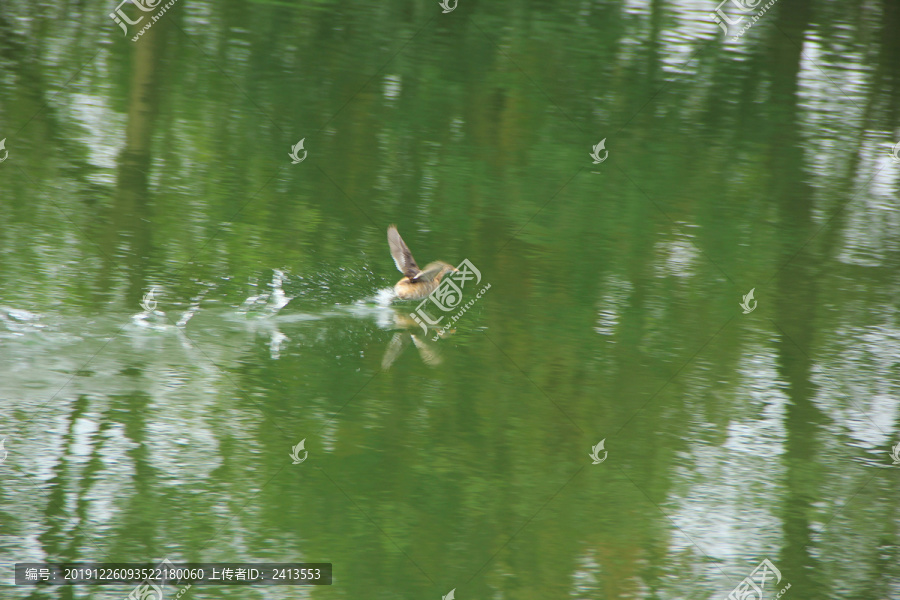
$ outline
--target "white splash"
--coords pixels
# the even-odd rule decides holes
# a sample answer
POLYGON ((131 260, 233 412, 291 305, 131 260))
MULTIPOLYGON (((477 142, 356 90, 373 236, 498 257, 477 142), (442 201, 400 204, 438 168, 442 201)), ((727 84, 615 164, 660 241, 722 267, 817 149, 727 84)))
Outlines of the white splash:
POLYGON ((272 316, 276 314, 289 303, 292 298, 286 295, 282 287, 286 277, 283 271, 274 268, 272 281, 268 284, 272 291, 270 292, 264 292, 258 295, 248 297, 241 306, 240 312, 246 314, 259 311, 264 317, 272 316))
POLYGON ((393 288, 384 288, 377 291, 373 299, 379 307, 386 307, 390 306, 392 302, 396 299, 396 295, 393 288))

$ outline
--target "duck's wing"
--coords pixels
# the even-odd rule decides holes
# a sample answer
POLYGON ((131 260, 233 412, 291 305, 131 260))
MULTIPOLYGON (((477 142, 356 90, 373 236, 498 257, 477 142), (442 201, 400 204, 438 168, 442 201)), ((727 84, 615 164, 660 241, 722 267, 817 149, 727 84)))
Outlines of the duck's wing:
POLYGON ((441 356, 436 351, 423 341, 419 340, 417 336, 413 334, 409 335, 417 348, 424 363, 430 366, 436 366, 441 364, 442 360, 441 356))
POLYGON ((394 334, 394 335, 389 343, 382 360, 382 370, 388 370, 408 343, 407 336, 399 332, 394 334))
POLYGON ((443 269, 449 265, 441 261, 437 261, 428 264, 425 269, 418 272, 415 276, 410 278, 418 281, 432 281, 443 269))
POLYGON ((409 249, 400 236, 395 226, 391 225, 388 230, 388 240, 391 253, 398 270, 406 276, 412 279, 419 275, 421 271, 415 261, 409 249))

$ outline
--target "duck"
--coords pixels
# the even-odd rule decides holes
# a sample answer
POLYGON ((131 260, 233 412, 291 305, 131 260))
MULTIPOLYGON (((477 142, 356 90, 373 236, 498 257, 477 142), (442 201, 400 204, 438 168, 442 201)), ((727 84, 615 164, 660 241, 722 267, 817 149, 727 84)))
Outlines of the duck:
POLYGON ((400 235, 395 225, 391 225, 387 231, 389 247, 397 269, 405 276, 394 285, 394 293, 400 300, 413 300, 426 298, 438 287, 444 275, 450 272, 458 272, 458 269, 443 261, 436 261, 428 264, 424 270, 419 268, 407 246, 400 235))

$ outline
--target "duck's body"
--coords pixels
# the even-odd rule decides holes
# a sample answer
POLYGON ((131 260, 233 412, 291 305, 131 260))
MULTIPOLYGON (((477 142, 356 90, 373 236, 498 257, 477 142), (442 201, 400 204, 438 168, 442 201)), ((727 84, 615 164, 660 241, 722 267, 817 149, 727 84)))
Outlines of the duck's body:
POLYGON ((442 261, 436 261, 428 264, 424 270, 420 269, 413 258, 409 249, 400 236, 395 226, 391 225, 388 230, 388 240, 392 256, 399 271, 404 274, 403 278, 394 285, 394 292, 398 298, 405 300, 425 298, 438 287, 443 276, 449 272, 458 271, 454 266, 442 261))
POLYGON ((436 269, 433 279, 428 280, 416 279, 408 277, 403 278, 395 284, 394 289, 395 293, 399 299, 405 300, 426 298, 429 295, 436 289, 445 273, 457 270, 447 263, 437 262, 428 264, 424 273, 432 269, 436 269))

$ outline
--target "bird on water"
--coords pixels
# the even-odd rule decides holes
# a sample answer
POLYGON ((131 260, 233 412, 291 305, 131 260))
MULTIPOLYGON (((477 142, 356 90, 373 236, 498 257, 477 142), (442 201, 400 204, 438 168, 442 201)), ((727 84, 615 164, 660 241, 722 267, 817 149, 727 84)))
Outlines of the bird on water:
POLYGON ((458 269, 443 261, 436 261, 428 264, 424 270, 418 267, 409 249, 399 234, 395 225, 391 225, 387 232, 391 254, 398 269, 405 276, 394 285, 394 291, 397 297, 404 300, 425 298, 436 289, 444 275, 449 272, 458 272, 458 269))

